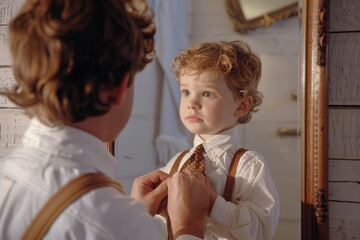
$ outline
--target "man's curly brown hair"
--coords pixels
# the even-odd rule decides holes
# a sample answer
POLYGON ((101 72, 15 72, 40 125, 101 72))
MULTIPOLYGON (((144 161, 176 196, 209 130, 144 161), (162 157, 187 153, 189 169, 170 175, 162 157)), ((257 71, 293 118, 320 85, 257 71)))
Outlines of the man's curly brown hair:
POLYGON ((232 92, 235 99, 240 99, 249 95, 252 99, 252 105, 250 111, 245 115, 238 119, 238 123, 246 123, 250 121, 252 116, 252 112, 258 111, 257 108, 262 102, 262 94, 257 90, 261 75, 262 64, 258 56, 253 53, 247 43, 240 41, 233 41, 229 42, 222 41, 218 42, 208 42, 200 43, 179 51, 171 65, 172 70, 179 82, 181 75, 186 74, 200 73, 206 71, 214 71, 218 74, 222 74, 229 88, 232 92))
POLYGON ((100 91, 112 89, 120 85, 126 73, 130 73, 133 79, 134 74, 144 68, 147 63, 151 61, 150 57, 154 50, 154 38, 155 28, 153 22, 153 13, 149 10, 147 2, 142 0, 29 0, 22 7, 17 15, 11 22, 9 27, 10 37, 10 45, 13 62, 14 74, 18 84, 12 89, 2 93, 15 103, 26 110, 29 115, 36 115, 41 116, 43 112, 48 120, 54 124, 79 122, 90 116, 97 116, 106 113, 110 108, 111 100, 104 102, 100 100, 99 95, 100 91))

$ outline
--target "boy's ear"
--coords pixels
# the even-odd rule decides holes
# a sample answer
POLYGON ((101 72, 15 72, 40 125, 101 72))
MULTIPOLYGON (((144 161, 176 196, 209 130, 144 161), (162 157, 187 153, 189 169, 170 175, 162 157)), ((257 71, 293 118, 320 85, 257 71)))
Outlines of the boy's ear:
POLYGON ((245 97, 240 100, 239 99, 238 107, 235 112, 234 115, 236 117, 240 117, 245 115, 250 111, 252 104, 253 100, 252 97, 248 96, 246 97, 245 97))
POLYGON ((130 77, 130 73, 126 73, 120 85, 115 88, 111 90, 110 95, 113 99, 112 103, 116 105, 120 105, 122 102, 124 94, 125 94, 128 87, 128 84, 131 78, 130 77))

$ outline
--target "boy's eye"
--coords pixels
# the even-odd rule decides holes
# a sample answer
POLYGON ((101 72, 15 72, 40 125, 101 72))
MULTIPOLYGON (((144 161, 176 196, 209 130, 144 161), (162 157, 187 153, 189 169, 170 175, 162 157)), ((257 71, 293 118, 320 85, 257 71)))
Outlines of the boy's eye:
POLYGON ((213 97, 214 95, 214 93, 207 91, 205 91, 205 93, 204 91, 202 95, 205 97, 213 97))
POLYGON ((184 96, 188 96, 189 95, 189 91, 185 89, 181 91, 184 96))

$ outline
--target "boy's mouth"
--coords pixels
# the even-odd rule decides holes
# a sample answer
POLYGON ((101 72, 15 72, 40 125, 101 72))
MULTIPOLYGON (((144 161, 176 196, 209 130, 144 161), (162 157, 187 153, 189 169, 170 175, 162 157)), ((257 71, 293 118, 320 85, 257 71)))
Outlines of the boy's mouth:
POLYGON ((187 116, 186 119, 187 120, 190 122, 198 122, 202 121, 202 119, 196 116, 195 116, 189 115, 191 116, 187 116))

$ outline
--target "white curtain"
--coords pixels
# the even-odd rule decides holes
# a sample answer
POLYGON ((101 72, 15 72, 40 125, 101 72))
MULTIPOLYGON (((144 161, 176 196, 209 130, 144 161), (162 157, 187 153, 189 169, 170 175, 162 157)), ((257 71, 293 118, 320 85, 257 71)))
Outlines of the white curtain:
POLYGON ((188 38, 186 30, 186 1, 182 0, 152 0, 150 3, 154 11, 156 28, 155 42, 156 50, 156 58, 163 72, 163 78, 161 82, 161 102, 159 116, 159 132, 155 140, 156 147, 158 154, 158 159, 160 166, 164 165, 170 160, 173 155, 190 147, 190 135, 183 125, 179 117, 180 90, 176 79, 170 69, 170 65, 178 50, 187 47, 188 43, 188 38))

